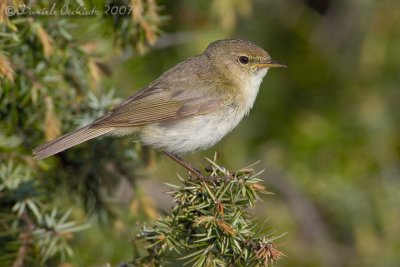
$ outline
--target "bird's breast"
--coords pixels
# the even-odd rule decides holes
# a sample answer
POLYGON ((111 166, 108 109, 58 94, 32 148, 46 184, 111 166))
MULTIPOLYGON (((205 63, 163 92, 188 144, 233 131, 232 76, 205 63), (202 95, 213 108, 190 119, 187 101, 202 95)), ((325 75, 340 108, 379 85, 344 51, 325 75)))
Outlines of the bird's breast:
POLYGON ((207 149, 218 142, 238 124, 245 114, 239 111, 237 103, 227 103, 224 107, 207 114, 190 117, 176 121, 153 124, 144 127, 140 135, 142 140, 145 144, 150 145, 160 150, 178 154, 182 154, 188 152, 207 149))

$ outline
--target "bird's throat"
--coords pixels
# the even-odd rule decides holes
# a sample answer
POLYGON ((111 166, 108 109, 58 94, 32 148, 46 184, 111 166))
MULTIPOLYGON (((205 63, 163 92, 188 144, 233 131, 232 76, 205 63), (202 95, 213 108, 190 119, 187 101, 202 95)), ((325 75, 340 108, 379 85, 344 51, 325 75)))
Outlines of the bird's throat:
POLYGON ((265 75, 267 74, 268 68, 265 68, 260 70, 253 75, 252 75, 250 79, 246 79, 241 85, 241 88, 244 99, 244 109, 245 115, 247 115, 253 106, 256 98, 259 91, 260 85, 265 75))

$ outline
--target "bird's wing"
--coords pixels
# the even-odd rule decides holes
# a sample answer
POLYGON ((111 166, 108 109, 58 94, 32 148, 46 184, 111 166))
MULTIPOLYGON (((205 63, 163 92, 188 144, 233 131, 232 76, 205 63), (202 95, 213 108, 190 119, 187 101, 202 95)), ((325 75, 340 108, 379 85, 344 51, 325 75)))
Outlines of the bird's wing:
POLYGON ((152 123, 173 120, 178 120, 187 117, 205 114, 210 112, 221 106, 223 102, 221 98, 214 94, 207 94, 198 86, 206 86, 202 83, 197 84, 189 83, 185 85, 191 88, 179 88, 175 87, 172 91, 169 87, 166 89, 161 85, 153 85, 138 92, 123 102, 113 110, 97 120, 89 128, 120 127, 129 127, 140 126, 152 123))

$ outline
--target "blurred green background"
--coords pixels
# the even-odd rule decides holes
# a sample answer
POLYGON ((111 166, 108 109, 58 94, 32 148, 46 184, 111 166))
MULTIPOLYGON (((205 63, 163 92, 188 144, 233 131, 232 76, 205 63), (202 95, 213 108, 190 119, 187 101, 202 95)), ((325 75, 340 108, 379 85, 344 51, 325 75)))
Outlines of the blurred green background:
MULTIPOLYGON (((183 0, 173 1, 156 1, 164 18, 157 41, 142 55, 130 49, 117 53, 106 52, 104 59, 112 70, 104 88, 115 88, 115 96, 123 98, 149 83, 172 66, 189 57, 201 53, 211 41, 226 38, 241 38, 251 41, 267 50, 273 59, 284 62, 289 66, 287 70, 271 69, 261 86, 257 101, 249 116, 242 121, 236 129, 210 150, 185 156, 191 162, 206 165, 205 157, 212 158, 216 150, 219 154, 219 163, 230 169, 238 169, 259 160, 258 169, 266 169, 262 176, 268 189, 274 193, 259 204, 255 214, 261 218, 269 217, 268 225, 278 234, 289 232, 276 242, 287 256, 277 266, 400 266, 400 74, 400 1, 345 0, 211 0, 205 1, 183 0)), ((144 218, 155 218, 155 213, 170 208, 172 204, 161 192, 166 191, 163 182, 178 182, 175 172, 184 173, 176 164, 150 150, 144 150, 146 161, 135 174, 135 189, 130 189, 131 184, 118 183, 109 194, 118 197, 108 199, 118 217, 105 225, 92 218, 92 228, 79 233, 72 242, 75 253, 68 266, 98 266, 109 262, 112 266, 131 257, 129 238, 135 234, 136 221, 143 222, 144 218)), ((81 18, 82 27, 72 30, 74 35, 97 44, 104 51, 108 51, 110 44, 107 35, 99 35, 99 27, 91 27, 90 21, 81 18)), ((111 142, 127 147, 132 146, 132 137, 122 140, 103 140, 94 143, 111 142)), ((100 146, 95 153, 100 158, 107 153, 107 145, 100 146)), ((68 198, 63 196, 60 206, 68 206, 68 198)), ((75 217, 84 217, 77 209, 75 217)), ((69 152, 72 158, 80 152, 69 152)), ((63 132, 74 127, 69 125, 63 132)))

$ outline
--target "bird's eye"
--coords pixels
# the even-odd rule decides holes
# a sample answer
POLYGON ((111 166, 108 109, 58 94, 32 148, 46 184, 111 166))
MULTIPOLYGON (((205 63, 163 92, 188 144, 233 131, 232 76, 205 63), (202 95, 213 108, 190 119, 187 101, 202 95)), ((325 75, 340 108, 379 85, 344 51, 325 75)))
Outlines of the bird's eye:
POLYGON ((249 60, 249 58, 245 56, 241 56, 240 55, 239 60, 240 63, 246 65, 244 64, 248 64, 249 60))

